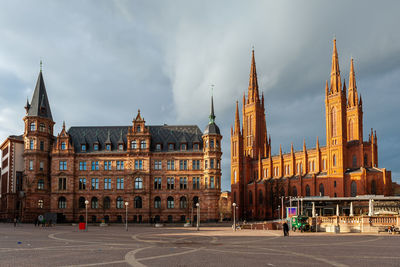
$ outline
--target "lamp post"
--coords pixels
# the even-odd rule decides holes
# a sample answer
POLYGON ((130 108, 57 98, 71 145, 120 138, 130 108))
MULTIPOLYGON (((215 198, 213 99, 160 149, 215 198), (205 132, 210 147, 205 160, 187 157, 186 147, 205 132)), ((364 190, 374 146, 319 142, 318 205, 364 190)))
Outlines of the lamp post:
POLYGON ((233 208, 233 223, 234 231, 236 231, 236 205, 238 204, 234 203, 232 204, 233 208))
POLYGON ((86 214, 85 220, 86 218, 86 226, 85 224, 86 228, 86 232, 88 229, 88 207, 89 201, 87 200, 85 200, 85 204, 86 214))
POLYGON ((280 210, 281 206, 279 204, 278 206, 278 211, 279 221, 281 219, 280 214, 280 210))
POLYGON ((129 202, 125 202, 126 211, 126 215, 125 226, 127 232, 128 230, 128 208, 129 202))
POLYGON ((197 231, 199 231, 200 221, 200 204, 198 203, 196 203, 197 211, 197 231))

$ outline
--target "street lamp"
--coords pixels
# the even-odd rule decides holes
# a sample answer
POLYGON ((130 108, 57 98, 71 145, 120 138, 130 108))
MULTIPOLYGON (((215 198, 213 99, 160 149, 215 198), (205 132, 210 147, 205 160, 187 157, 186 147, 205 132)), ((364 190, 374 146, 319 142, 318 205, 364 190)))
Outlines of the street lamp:
POLYGON ((281 219, 280 215, 281 217, 280 210, 281 206, 279 204, 278 207, 278 212, 279 220, 281 219))
POLYGON ((88 229, 88 207, 89 201, 87 200, 85 200, 85 204, 86 214, 86 218, 85 216, 86 220, 86 226, 85 224, 86 228, 86 232, 88 229))
POLYGON ((128 230, 128 208, 129 202, 125 202, 126 212, 126 219, 125 222, 126 220, 125 226, 127 232, 128 230))
POLYGON ((197 211, 197 231, 199 231, 200 219, 200 204, 198 203, 196 203, 197 211))
POLYGON ((233 223, 234 231, 236 231, 236 205, 238 204, 234 203, 232 204, 233 208, 233 219, 234 225, 233 223))

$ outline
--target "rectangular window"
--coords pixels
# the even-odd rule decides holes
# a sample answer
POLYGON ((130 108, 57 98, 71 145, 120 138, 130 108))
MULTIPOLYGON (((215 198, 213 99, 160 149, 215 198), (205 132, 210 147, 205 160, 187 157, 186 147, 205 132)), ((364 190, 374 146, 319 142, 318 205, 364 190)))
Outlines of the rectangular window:
POLYGON ((174 144, 168 144, 168 150, 174 150, 174 144))
POLYGON ((161 160, 155 160, 154 163, 154 169, 157 170, 161 170, 162 168, 162 164, 161 160))
POLYGON ((104 170, 111 170, 111 165, 112 167, 111 161, 104 161, 104 170))
POLYGON ((97 161, 92 161, 92 165, 91 170, 99 170, 99 162, 97 161))
POLYGON ((208 160, 203 161, 205 162, 205 169, 208 169, 208 160))
POLYGON ((210 188, 213 189, 215 188, 215 183, 214 178, 212 175, 210 178, 210 188))
POLYGON ((214 159, 210 159, 210 168, 213 169, 214 169, 214 159))
POLYGON ((141 149, 146 149, 146 141, 142 140, 140 143, 141 147, 141 149))
POLYGON ((214 148, 214 141, 212 138, 210 141, 210 148, 214 148))
POLYGON ((94 151, 98 151, 99 149, 99 143, 98 145, 97 143, 93 145, 93 147, 94 151))
POLYGON ((91 181, 91 189, 94 190, 98 190, 99 188, 99 179, 97 178, 92 178, 91 181))
POLYGON ((82 144, 81 147, 81 151, 86 151, 86 144, 82 144))
POLYGON ((200 189, 200 178, 198 177, 193 177, 192 181, 193 183, 193 189, 200 189))
POLYGON ((86 190, 86 178, 80 178, 79 181, 79 190, 86 190))
POLYGON ((43 171, 44 169, 44 162, 42 161, 40 161, 40 170, 43 171))
POLYGON ((156 190, 160 190, 161 188, 161 177, 155 177, 154 180, 154 189, 156 190))
POLYGON ((185 177, 181 177, 180 180, 180 187, 181 191, 183 189, 187 189, 187 178, 185 177))
POLYGON ((180 170, 187 170, 187 160, 180 160, 180 170))
POLYGON ((204 182, 205 186, 205 189, 208 189, 208 178, 205 178, 205 184, 204 182))
POLYGON ((143 160, 135 160, 135 169, 140 170, 144 169, 143 168, 143 160))
POLYGON ((117 170, 124 170, 124 161, 117 161, 117 170))
POLYGON ((43 151, 44 151, 44 141, 40 141, 40 150, 43 151))
POLYGON ((35 140, 31 139, 29 145, 29 149, 32 150, 34 149, 34 141, 35 140))
POLYGON ((193 144, 193 150, 199 150, 199 145, 200 144, 197 143, 193 144))
POLYGON ((87 163, 84 161, 80 161, 79 164, 79 170, 84 171, 82 170, 87 170, 87 163))
POLYGON ((118 190, 123 189, 124 189, 124 178, 117 178, 117 188, 118 190))
POLYGON ((137 144, 136 141, 131 141, 131 149, 136 149, 137 148, 137 144))
POLYGON ((63 142, 61 144, 61 150, 65 150, 66 148, 66 144, 67 143, 63 142))
POLYGON ((174 160, 168 160, 167 163, 167 169, 170 170, 174 170, 174 160))
POLYGON ((187 150, 187 144, 181 144, 181 150, 184 150, 182 151, 187 150))
POLYGON ((170 190, 174 189, 174 177, 167 177, 167 189, 171 189, 170 190))
POLYGON ((66 178, 59 178, 58 190, 66 190, 66 178))
POLYGON ((111 178, 105 178, 104 181, 104 189, 106 190, 110 190, 111 188, 111 178))
POLYGON ((67 170, 67 161, 60 161, 59 164, 59 170, 67 170))
POLYGON ((199 170, 200 168, 200 160, 192 160, 192 169, 195 170, 199 170))
POLYGON ((33 170, 33 160, 30 160, 29 163, 29 170, 33 170))
POLYGON ((161 144, 156 144, 156 151, 160 151, 161 149, 161 144))

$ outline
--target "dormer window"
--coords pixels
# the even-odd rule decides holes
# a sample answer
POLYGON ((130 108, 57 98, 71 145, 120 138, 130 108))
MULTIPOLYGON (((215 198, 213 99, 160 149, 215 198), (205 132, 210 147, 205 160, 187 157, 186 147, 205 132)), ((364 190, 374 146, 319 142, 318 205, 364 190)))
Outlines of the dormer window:
POLYGON ((99 144, 94 144, 93 146, 93 150, 96 151, 100 150, 99 149, 99 144))
POLYGON ((109 151, 111 150, 111 145, 109 144, 106 145, 106 150, 109 151))
POLYGON ((168 150, 174 150, 174 144, 170 143, 168 146, 168 150))
POLYGON ((66 144, 67 143, 63 142, 61 144, 61 150, 65 150, 66 148, 66 144))
POLYGON ((36 129, 36 123, 34 122, 33 121, 30 125, 30 131, 35 131, 36 129))
POLYGON ((121 151, 124 149, 123 144, 119 144, 118 149, 121 151))
POLYGON ((81 151, 86 151, 86 144, 82 144, 81 147, 81 151))
POLYGON ((45 132, 46 128, 44 123, 40 123, 39 127, 39 131, 41 132, 45 132))
POLYGON ((181 150, 183 151, 187 150, 187 144, 181 144, 181 150))
POLYGON ((134 141, 131 141, 131 149, 136 149, 137 147, 137 143, 134 139, 134 141))
POLYGON ((156 144, 156 150, 159 151, 161 150, 161 144, 156 144))
POLYGON ((197 143, 193 144, 193 150, 199 150, 199 145, 200 144, 197 143))
POLYGON ((136 128, 136 131, 139 132, 141 131, 141 128, 139 124, 136 128))

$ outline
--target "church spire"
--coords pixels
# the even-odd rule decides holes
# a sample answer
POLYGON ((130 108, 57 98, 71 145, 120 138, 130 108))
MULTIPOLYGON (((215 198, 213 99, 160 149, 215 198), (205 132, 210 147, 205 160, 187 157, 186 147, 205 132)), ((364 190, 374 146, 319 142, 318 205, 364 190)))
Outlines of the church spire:
POLYGON ((348 102, 348 106, 350 107, 357 106, 358 104, 358 96, 356 82, 354 69, 353 58, 351 58, 350 72, 349 77, 349 85, 348 102))
POLYGON ((250 75, 249 80, 248 95, 249 101, 250 103, 255 102, 259 102, 258 79, 257 81, 257 78, 256 65, 255 61, 254 48, 252 51, 252 57, 250 75))
POLYGON ((331 74, 331 84, 330 82, 331 93, 335 93, 340 91, 341 89, 341 81, 338 56, 336 45, 336 39, 334 39, 333 42, 334 42, 333 47, 332 61, 331 74))
POLYGON ((236 101, 236 105, 235 120, 234 131, 235 135, 236 133, 240 133, 240 125, 239 112, 238 101, 236 101))
POLYGON ((30 105, 27 105, 27 115, 30 116, 36 116, 46 118, 53 120, 50 107, 48 100, 47 94, 43 77, 42 72, 42 67, 41 65, 36 85, 32 98, 30 105))

